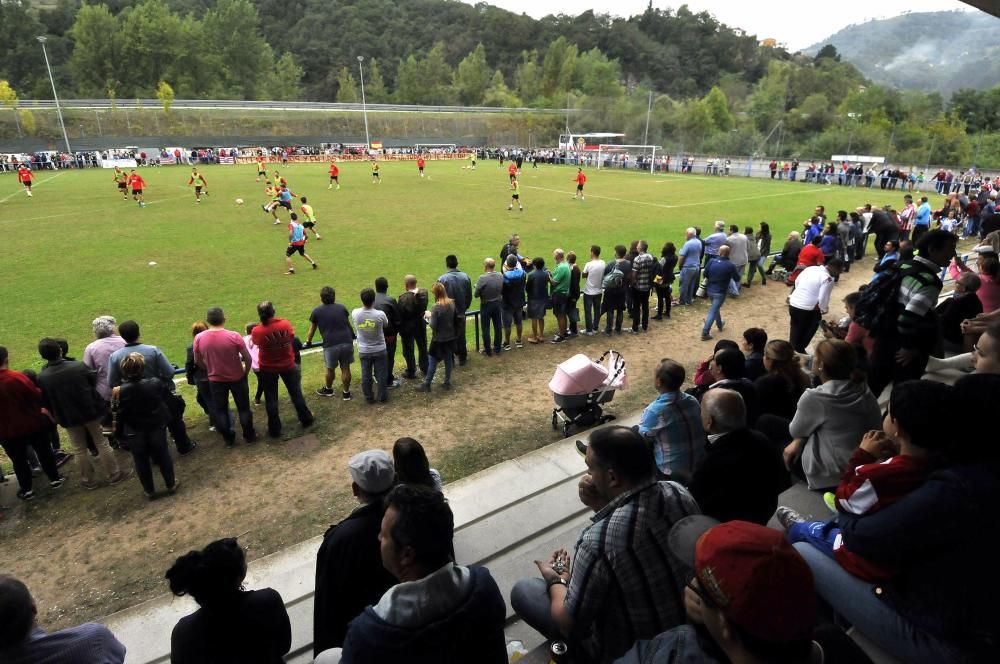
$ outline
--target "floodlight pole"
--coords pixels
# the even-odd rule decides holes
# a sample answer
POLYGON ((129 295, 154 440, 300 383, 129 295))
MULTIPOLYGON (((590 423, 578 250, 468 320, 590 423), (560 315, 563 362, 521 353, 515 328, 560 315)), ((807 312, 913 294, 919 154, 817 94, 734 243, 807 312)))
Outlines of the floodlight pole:
POLYGON ((53 92, 54 98, 67 152, 68 154, 72 154, 71 148, 63 118, 59 101, 45 45, 47 37, 43 35, 35 37, 41 43, 43 51, 43 55, 47 69, 48 74, 53 92))
POLYGON ((650 89, 647 111, 644 134, 643 143, 648 145, 648 134, 652 101, 653 93, 650 89))
POLYGON ((359 55, 357 58, 359 65, 362 100, 364 122, 366 139, 366 155, 371 146, 369 132, 365 92, 364 88, 363 67, 364 56, 359 55))

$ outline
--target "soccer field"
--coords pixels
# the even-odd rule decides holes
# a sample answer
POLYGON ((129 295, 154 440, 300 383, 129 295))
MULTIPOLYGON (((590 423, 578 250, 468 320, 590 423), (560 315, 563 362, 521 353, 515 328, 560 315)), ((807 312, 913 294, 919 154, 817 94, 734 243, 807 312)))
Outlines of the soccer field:
POLYGON ((310 239, 306 249, 320 267, 316 271, 296 255, 297 275, 285 276, 286 223, 275 226, 259 205, 266 200, 254 165, 204 167, 210 194, 198 205, 186 183, 191 169, 181 166, 140 169, 147 183, 145 208, 121 200, 108 169, 37 173, 33 198, 25 196, 12 175, 0 179, 0 223, 6 246, 4 261, 4 314, 0 323, 0 343, 10 348, 13 367, 41 366, 34 346, 42 336, 66 337, 76 358, 91 339, 90 320, 103 313, 140 322, 145 341, 161 346, 173 362, 182 365, 191 323, 202 318, 208 306, 223 306, 234 330, 255 319, 257 301, 274 300, 278 315, 290 319, 303 339, 321 286, 332 285, 348 308, 359 306, 358 291, 384 275, 394 296, 402 290, 402 276, 413 272, 425 288, 444 271, 444 257, 453 252, 474 281, 486 256, 496 256, 512 231, 521 234, 524 254, 550 259, 554 247, 575 251, 585 263, 590 244, 601 244, 606 258, 617 244, 645 238, 655 256, 666 240, 681 246, 685 226, 700 225, 708 234, 714 219, 754 226, 763 219, 771 224, 776 252, 790 229, 797 228, 819 203, 831 214, 866 202, 899 204, 902 193, 761 180, 587 169, 586 202, 573 200, 575 166, 527 167, 520 179, 524 212, 507 212, 510 196, 507 173, 492 162, 481 162, 475 171, 464 169, 465 161, 428 161, 426 178, 419 178, 414 162, 383 162, 381 184, 372 185, 368 163, 341 163, 341 190, 328 190, 327 164, 296 164, 281 170, 294 194, 307 196, 316 211, 321 241, 310 239))

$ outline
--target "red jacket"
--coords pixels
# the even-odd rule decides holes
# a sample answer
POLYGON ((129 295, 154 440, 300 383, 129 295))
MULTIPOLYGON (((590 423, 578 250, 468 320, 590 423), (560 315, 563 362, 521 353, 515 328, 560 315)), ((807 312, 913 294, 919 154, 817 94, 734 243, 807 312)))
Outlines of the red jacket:
POLYGON ((20 372, 4 369, 0 373, 0 438, 5 441, 35 433, 43 428, 45 421, 42 411, 42 392, 29 378, 20 372))

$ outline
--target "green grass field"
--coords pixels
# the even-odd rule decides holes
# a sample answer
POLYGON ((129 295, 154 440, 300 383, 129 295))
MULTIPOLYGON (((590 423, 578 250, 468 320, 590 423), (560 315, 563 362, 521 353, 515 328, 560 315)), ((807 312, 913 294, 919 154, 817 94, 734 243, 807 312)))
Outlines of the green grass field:
POLYGON ((768 220, 778 249, 790 229, 797 228, 818 203, 831 213, 866 203, 898 202, 903 193, 746 179, 668 175, 588 169, 587 201, 572 201, 574 168, 549 166, 525 170, 521 178, 524 213, 508 212, 509 194, 506 171, 483 161, 475 172, 461 168, 468 162, 430 161, 425 179, 419 179, 413 162, 383 163, 381 185, 371 185, 367 163, 341 163, 341 190, 327 190, 326 164, 296 164, 282 171, 296 195, 307 195, 317 214, 322 241, 310 240, 306 249, 320 265, 315 272, 297 256, 297 275, 285 276, 286 225, 274 226, 259 206, 265 199, 253 165, 203 168, 211 194, 198 206, 187 183, 189 168, 180 166, 141 170, 148 184, 146 209, 120 199, 108 170, 38 172, 33 198, 26 197, 10 174, 0 180, 0 230, 4 238, 4 314, 0 322, 0 343, 10 348, 13 368, 41 365, 34 346, 43 335, 68 338, 72 354, 79 357, 91 338, 90 321, 100 313, 140 322, 144 340, 162 347, 172 361, 182 365, 190 327, 211 306, 224 306, 231 327, 238 329, 255 318, 256 302, 273 299, 279 316, 289 318, 303 338, 321 285, 333 285, 348 308, 358 306, 358 293, 379 275, 389 278, 391 295, 400 293, 404 274, 413 272, 426 287, 444 271, 444 256, 454 252, 475 281, 484 257, 496 256, 510 232, 520 233, 525 254, 550 258, 554 247, 577 251, 584 263, 590 244, 600 244, 608 256, 615 244, 645 238, 656 254, 665 241, 682 242, 684 227, 697 224, 708 230, 715 219, 746 225, 768 220))

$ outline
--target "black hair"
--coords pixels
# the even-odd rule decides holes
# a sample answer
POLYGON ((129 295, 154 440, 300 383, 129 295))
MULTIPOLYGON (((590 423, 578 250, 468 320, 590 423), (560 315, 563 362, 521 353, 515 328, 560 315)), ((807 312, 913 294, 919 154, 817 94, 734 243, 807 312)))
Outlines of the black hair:
POLYGON ((592 245, 590 249, 594 256, 600 256, 601 251, 601 247, 598 245, 592 245))
POLYGON ((387 293, 387 291, 389 286, 388 281, 384 276, 379 276, 381 277, 376 278, 374 283, 375 287, 375 291, 378 293, 387 293))
POLYGON ((615 253, 618 258, 623 258, 626 254, 627 250, 624 245, 619 244, 615 246, 615 253))
POLYGON ((535 270, 539 270, 544 269, 545 265, 544 258, 540 257, 536 257, 532 260, 532 264, 535 270))
POLYGON ((665 257, 672 256, 676 254, 676 245, 672 242, 666 242, 663 246, 661 250, 661 257, 665 257))
POLYGON ((59 360, 62 356, 62 352, 57 340, 50 338, 42 338, 38 344, 38 351, 40 356, 47 361, 51 362, 59 360))
POLYGON ((360 297, 361 301, 364 306, 369 307, 374 303, 375 297, 375 291, 370 288, 363 288, 360 293, 360 297))
POLYGON ((589 440, 589 446, 593 453, 595 462, 605 469, 614 470, 619 477, 632 484, 638 484, 652 477, 655 464, 651 446, 638 432, 628 427, 620 426, 610 426, 592 431, 589 440))
POLYGON ((731 224, 729 227, 730 232, 734 233, 738 233, 739 231, 739 226, 736 224, 731 224))
POLYGON ((843 259, 839 258, 833 258, 825 263, 827 267, 831 267, 839 270, 843 270, 845 266, 843 259))
POLYGON ((928 252, 944 248, 947 244, 955 245, 958 240, 957 236, 941 229, 933 229, 923 234, 917 243, 916 248, 920 255, 926 257, 928 252))
POLYGON ((445 259, 447 269, 456 269, 458 265, 458 258, 454 255, 447 255, 445 259))
POLYGON ((64 358, 67 358, 69 353, 69 345, 67 340, 63 338, 54 338, 55 342, 57 343, 64 358))
POLYGON ((393 488, 385 499, 385 509, 395 508, 399 516, 390 533, 392 540, 398 548, 410 546, 418 563, 428 569, 437 569, 453 560, 454 515, 443 494, 423 486, 408 484, 400 484, 393 488))
POLYGON ((855 307, 860 300, 862 294, 861 291, 855 291, 845 296, 844 301, 845 306, 855 307))
POLYGON ((178 558, 165 575, 172 593, 178 596, 191 595, 199 605, 209 607, 223 605, 236 598, 246 574, 246 562, 244 552, 235 538, 225 538, 213 542, 200 551, 192 551, 178 558))
POLYGON ((225 321, 224 310, 220 307, 211 307, 206 314, 206 321, 209 325, 216 326, 223 325, 225 321))
POLYGON ((430 466, 425 451, 419 442, 413 438, 403 436, 395 441, 392 453, 394 466, 398 482, 425 486, 432 489, 436 488, 434 480, 430 472, 430 466))
POLYGON ((763 352, 768 340, 767 332, 761 328, 753 327, 743 331, 743 337, 752 347, 754 352, 763 352))
POLYGON ((275 309, 273 303, 270 301, 263 301, 258 304, 257 308, 259 319, 263 324, 275 317, 275 309))
POLYGON ((739 345, 736 341, 727 339, 720 339, 715 345, 713 350, 713 354, 725 349, 730 349, 739 350, 739 345))
POLYGON ((664 358, 660 362, 656 370, 655 376, 657 381, 665 388, 669 391, 677 391, 683 385, 686 375, 683 365, 669 358, 664 358))
POLYGON ((128 320, 118 324, 119 334, 127 343, 133 343, 138 340, 140 333, 139 324, 132 320, 128 320))
POLYGON ((952 407, 953 399, 951 386, 936 381, 918 380, 910 380, 895 385, 890 396, 889 407, 889 415, 909 436, 913 444, 923 449, 932 451, 943 449, 949 443, 951 423, 949 416, 954 411, 952 407))
POLYGON ((9 357, 9 353, 7 348, 3 346, 0 346, 0 367, 7 362, 9 357))
POLYGON ((11 576, 5 575, 0 575, 0 651, 12 647, 20 643, 28 636, 35 621, 36 612, 31 594, 23 582, 11 576))
POLYGON ((760 235, 763 237, 770 237, 770 230, 768 222, 764 221, 760 221, 760 235))
POLYGON ((978 374, 974 373, 963 377, 957 381, 952 389, 952 402, 962 404, 964 412, 977 414, 963 421, 962 425, 963 429, 962 435, 953 436, 945 455, 951 463, 984 466, 1000 478, 1000 450, 995 443, 996 430, 994 421, 986 415, 995 407, 996 395, 1000 393, 1000 374, 978 374))
POLYGON ((333 304, 336 300, 335 289, 330 286, 325 286, 321 289, 320 294, 321 302, 324 304, 333 304))
POLYGON ((725 349, 716 353, 714 357, 715 363, 724 375, 726 379, 737 379, 745 377, 746 368, 746 359, 741 351, 733 349, 725 349))

